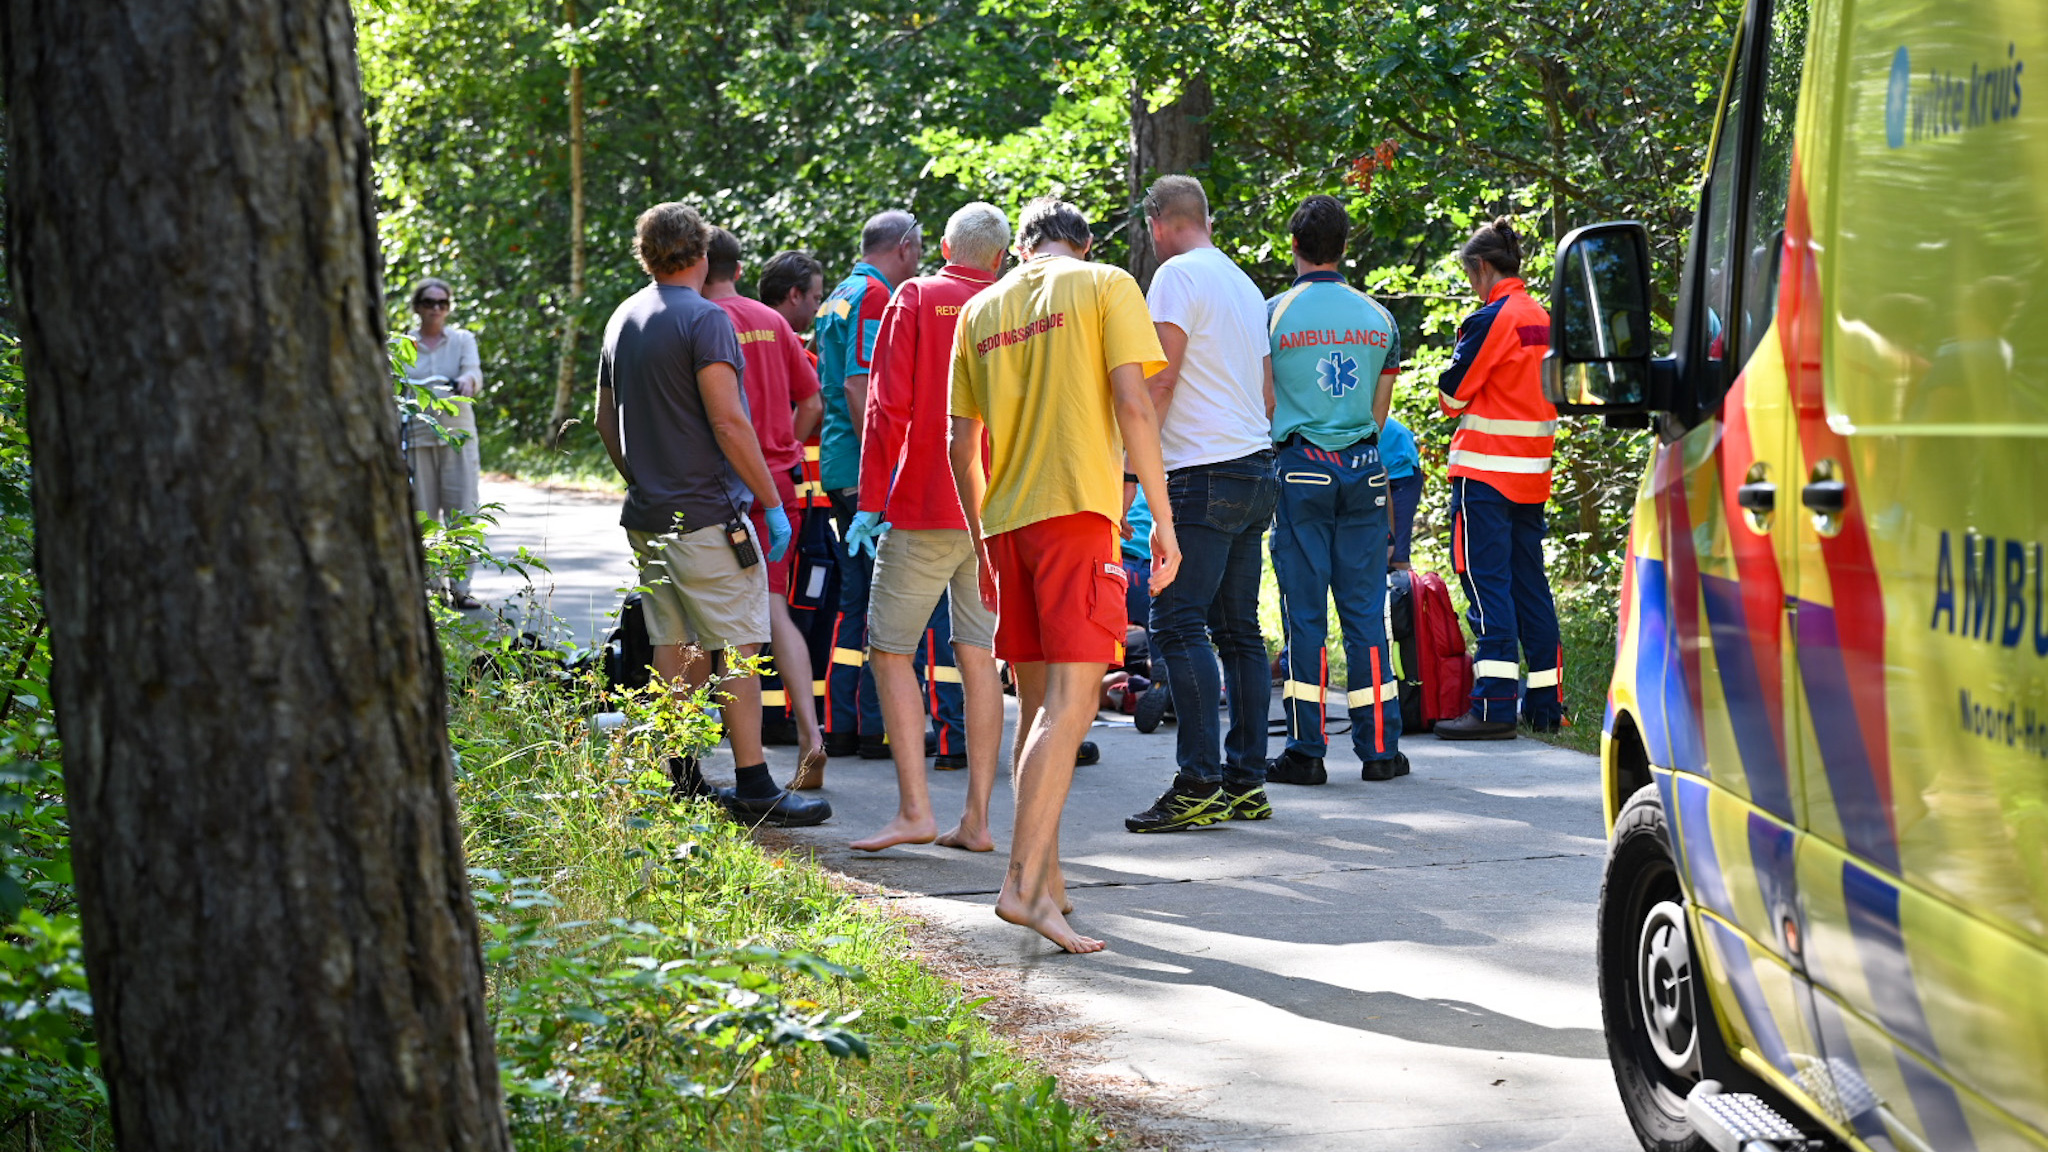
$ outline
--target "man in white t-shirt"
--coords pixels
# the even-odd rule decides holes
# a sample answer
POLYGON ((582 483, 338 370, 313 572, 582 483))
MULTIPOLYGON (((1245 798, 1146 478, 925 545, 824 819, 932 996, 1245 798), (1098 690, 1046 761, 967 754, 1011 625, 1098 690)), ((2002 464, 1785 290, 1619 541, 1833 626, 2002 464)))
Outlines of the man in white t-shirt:
POLYGON ((1181 526, 1182 574, 1152 603, 1150 624, 1156 681, 1161 660, 1177 717, 1177 774, 1170 789, 1149 809, 1126 819, 1130 832, 1175 831, 1230 820, 1264 820, 1273 814, 1264 789, 1271 675, 1257 617, 1263 543, 1278 498, 1270 433, 1273 387, 1264 298, 1250 278, 1213 245, 1206 195, 1194 177, 1175 175, 1157 180, 1143 202, 1153 246, 1164 262, 1154 276, 1146 299, 1169 365, 1147 380, 1162 425, 1161 438, 1174 522, 1181 526), (1228 732, 1219 737, 1218 714, 1225 683, 1231 712, 1228 732))

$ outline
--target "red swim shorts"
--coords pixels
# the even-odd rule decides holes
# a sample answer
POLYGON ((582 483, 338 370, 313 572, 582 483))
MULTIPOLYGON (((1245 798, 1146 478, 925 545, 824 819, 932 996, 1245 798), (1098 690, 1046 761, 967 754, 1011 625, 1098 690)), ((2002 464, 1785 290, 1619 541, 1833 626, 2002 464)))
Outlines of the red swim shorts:
POLYGON ((796 503, 796 492, 793 480, 786 472, 774 472, 771 468, 782 506, 791 524, 792 536, 788 549, 780 561, 768 562, 766 556, 770 541, 764 510, 757 504, 749 510, 766 569, 769 593, 786 598, 798 557, 797 541, 800 536, 803 511, 796 503))
POLYGON ((1126 621, 1127 576, 1122 566, 1117 531, 1107 518, 1097 513, 1077 513, 1037 522, 986 539, 987 554, 995 570, 998 600, 995 655, 1012 663, 1089 663, 1111 665, 1122 663, 1126 621))

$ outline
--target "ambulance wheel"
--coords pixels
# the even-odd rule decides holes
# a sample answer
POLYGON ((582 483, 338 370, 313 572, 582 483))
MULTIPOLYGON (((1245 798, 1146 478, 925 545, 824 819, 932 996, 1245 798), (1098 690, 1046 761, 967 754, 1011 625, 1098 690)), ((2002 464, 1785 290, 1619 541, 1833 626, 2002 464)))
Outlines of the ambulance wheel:
POLYGON ((1690 937, 1683 894, 1662 806, 1654 785, 1646 785, 1628 800, 1617 818, 1602 884, 1598 916, 1599 985, 1610 1060, 1629 1121, 1647 1152, 1708 1152, 1709 1147, 1686 1118, 1686 1093, 1701 1079, 1703 1063, 1726 1065, 1719 1029, 1699 981, 1700 970, 1690 937))

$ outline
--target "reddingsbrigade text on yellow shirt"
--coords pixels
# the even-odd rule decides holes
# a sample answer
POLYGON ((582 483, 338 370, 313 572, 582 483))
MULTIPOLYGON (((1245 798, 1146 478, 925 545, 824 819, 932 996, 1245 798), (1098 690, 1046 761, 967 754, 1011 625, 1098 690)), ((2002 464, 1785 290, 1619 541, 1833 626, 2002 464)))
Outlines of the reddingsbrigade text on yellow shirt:
POLYGON ((1052 255, 1026 263, 966 304, 954 340, 950 408, 952 415, 980 420, 988 427, 994 451, 982 516, 983 535, 993 535, 1075 512, 1097 512, 1114 524, 1122 517, 1122 441, 1114 414, 1108 374, 1116 367, 1136 363, 1147 376, 1165 366, 1165 358, 1142 295, 1132 277, 1120 268, 1052 255))

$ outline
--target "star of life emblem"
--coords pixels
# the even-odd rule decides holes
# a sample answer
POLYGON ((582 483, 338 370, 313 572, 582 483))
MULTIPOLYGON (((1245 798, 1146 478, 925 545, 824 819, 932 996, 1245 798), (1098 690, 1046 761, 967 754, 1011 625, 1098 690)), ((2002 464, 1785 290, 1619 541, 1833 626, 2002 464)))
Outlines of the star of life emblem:
POLYGON ((1316 364, 1318 384, 1322 390, 1337 398, 1358 386, 1355 360, 1341 353, 1333 353, 1316 364))

